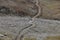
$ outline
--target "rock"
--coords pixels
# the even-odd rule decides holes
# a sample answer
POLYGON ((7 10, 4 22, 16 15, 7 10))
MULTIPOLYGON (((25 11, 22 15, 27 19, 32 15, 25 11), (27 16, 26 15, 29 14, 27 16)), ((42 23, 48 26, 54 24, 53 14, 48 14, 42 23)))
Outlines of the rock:
POLYGON ((5 35, 1 34, 0 33, 0 37, 3 37, 5 35))

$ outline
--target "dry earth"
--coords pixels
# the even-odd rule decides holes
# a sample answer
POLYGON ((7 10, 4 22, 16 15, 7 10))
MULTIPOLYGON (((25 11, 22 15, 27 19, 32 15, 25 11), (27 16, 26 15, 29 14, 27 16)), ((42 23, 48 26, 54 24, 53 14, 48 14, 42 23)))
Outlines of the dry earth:
MULTIPOLYGON (((30 28, 31 29, 25 30, 27 31, 22 31, 21 34, 24 34, 24 37, 29 37, 29 35, 33 37, 33 35, 36 39, 41 40, 42 40, 48 36, 55 36, 60 35, 60 21, 54 20, 48 20, 39 18, 38 20, 36 17, 34 24, 35 22, 35 26, 30 28)), ((2 16, 4 17, 0 17, 0 35, 1 33, 0 37, 2 35, 9 36, 7 37, 11 38, 11 40, 15 38, 17 35, 19 31, 20 30, 24 28, 25 27, 29 26, 31 24, 27 23, 30 21, 30 18, 25 17, 27 18, 21 17, 13 16, 15 17, 9 16, 2 16)), ((19 33, 19 35, 20 35, 20 34, 19 33)), ((47 40, 48 40, 48 39, 47 38, 47 40)))
POLYGON ((39 0, 39 4, 41 11, 40 9, 41 14, 40 14, 39 18, 36 18, 33 23, 34 24, 36 25, 32 27, 30 26, 33 25, 28 22, 32 19, 30 18, 37 14, 38 10, 37 12, 37 8, 35 4, 36 0, 0 0, 0 40, 17 40, 18 37, 18 40, 60 40, 60 21, 57 20, 60 20, 60 0, 39 0), (48 20, 50 19, 55 19, 53 20, 48 20))
MULTIPOLYGON (((35 2, 37 1, 33 0, 0 0, 0 7, 3 6, 8 8, 14 11, 13 12, 17 11, 15 12, 18 12, 13 14, 19 14, 21 17, 21 14, 25 15, 29 15, 30 17, 36 15, 37 11, 37 7, 35 6, 35 2)), ((40 16, 41 18, 54 19, 59 20, 60 18, 60 0, 39 0, 39 5, 41 9, 41 13, 40 16)), ((9 12, 8 14, 10 14, 9 12)))

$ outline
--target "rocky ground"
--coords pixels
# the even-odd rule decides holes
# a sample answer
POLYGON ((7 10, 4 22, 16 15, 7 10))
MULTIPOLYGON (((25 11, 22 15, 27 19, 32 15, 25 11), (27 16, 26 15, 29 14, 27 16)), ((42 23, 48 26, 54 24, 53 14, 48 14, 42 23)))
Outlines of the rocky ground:
MULTIPOLYGON (((29 30, 23 30, 25 31, 21 30, 22 29, 30 25, 28 22, 30 21, 30 18, 25 17, 27 18, 21 17, 13 16, 15 17, 7 16, 3 17, 5 16, 1 17, 0 18, 0 32, 1 36, 0 34, 1 37, 3 35, 9 37, 7 38, 11 38, 8 40, 12 40, 15 39, 18 34, 20 30, 23 31, 20 33, 24 35, 24 37, 27 36, 25 37, 29 36, 28 37, 30 36, 28 35, 33 36, 40 40, 42 40, 42 38, 44 38, 50 35, 51 36, 53 36, 60 35, 60 21, 54 20, 49 20, 38 18, 40 19, 35 19, 35 23, 34 21, 35 26, 28 29, 29 30), (36 36, 37 36, 38 37, 36 37, 36 36)), ((6 40, 8 39, 3 39, 6 40)), ((2 38, 4 38, 3 36, 2 38)), ((19 33, 19 35, 20 35, 20 34, 19 33)))
POLYGON ((35 16, 39 11, 38 8, 35 4, 36 2, 36 0, 0 0, 0 40, 60 40, 60 1, 58 0, 39 0, 38 3, 40 4, 38 4, 40 8, 39 9, 40 9, 40 13, 37 19, 36 17, 32 23, 31 25, 31 17, 35 16))

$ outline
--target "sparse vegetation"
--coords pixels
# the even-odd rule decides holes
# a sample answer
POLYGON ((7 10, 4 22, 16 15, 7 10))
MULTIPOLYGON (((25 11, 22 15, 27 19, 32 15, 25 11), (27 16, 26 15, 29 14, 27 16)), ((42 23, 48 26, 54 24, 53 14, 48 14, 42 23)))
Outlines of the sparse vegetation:
POLYGON ((47 37, 45 37, 47 38, 43 40, 60 40, 60 36, 49 36, 47 37))
POLYGON ((24 38, 24 40, 38 40, 35 38, 24 38))

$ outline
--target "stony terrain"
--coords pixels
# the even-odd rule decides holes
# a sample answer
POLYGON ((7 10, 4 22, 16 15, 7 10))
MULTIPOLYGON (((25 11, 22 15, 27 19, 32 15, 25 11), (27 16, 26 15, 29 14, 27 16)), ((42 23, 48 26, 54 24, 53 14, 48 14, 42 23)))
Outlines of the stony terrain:
POLYGON ((60 0, 39 0, 38 2, 38 6, 36 6, 36 0, 0 0, 0 40, 60 40, 60 0), (40 11, 40 13, 37 19, 36 17, 32 23, 31 22, 31 17, 35 16, 38 12, 39 13, 40 11))
MULTIPOLYGON (((40 39, 41 39, 47 36, 49 36, 50 35, 51 36, 52 35, 52 36, 55 36, 60 34, 60 21, 57 21, 57 20, 46 20, 46 19, 41 19, 40 17, 39 19, 35 19, 35 22, 34 22, 36 26, 35 27, 33 27, 25 31, 24 32, 22 31, 24 35, 33 35, 33 36, 36 36, 37 35, 38 38, 41 37, 40 39), (38 35, 37 34, 38 34, 38 35)), ((0 34, 2 34, 2 35, 7 35, 8 36, 10 35, 10 38, 14 39, 17 35, 19 31, 19 30, 23 29, 24 27, 26 27, 31 24, 28 23, 30 21, 30 18, 28 18, 26 17, 26 18, 23 18, 23 17, 16 17, 15 15, 14 17, 11 17, 12 16, 0 17, 0 34)), ((1 36, 1 35, 0 36, 1 36)))

